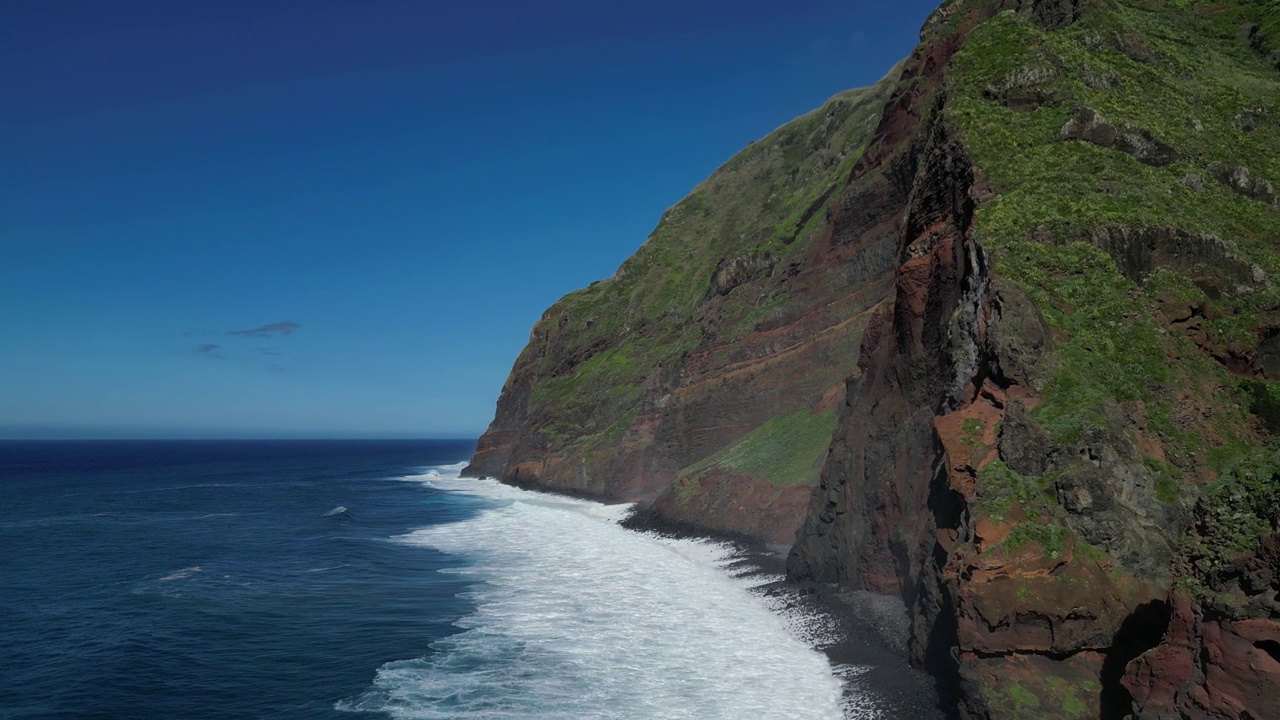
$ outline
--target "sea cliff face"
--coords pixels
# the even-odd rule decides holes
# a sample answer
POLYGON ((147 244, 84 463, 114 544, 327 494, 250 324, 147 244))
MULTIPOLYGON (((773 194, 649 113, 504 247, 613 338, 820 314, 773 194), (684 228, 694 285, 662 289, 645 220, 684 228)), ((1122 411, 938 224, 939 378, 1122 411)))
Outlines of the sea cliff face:
POLYGON ((1280 718, 1280 297, 1280 214, 1273 182, 1280 182, 1280 75, 1275 52, 1280 10, 1272 2, 1172 0, 952 0, 929 17, 915 53, 875 88, 844 95, 743 152, 675 208, 617 276, 563 300, 543 317, 512 373, 471 469, 519 483, 643 501, 663 520, 790 543, 789 575, 794 581, 898 596, 911 616, 910 659, 934 673, 949 711, 970 718, 1280 718))
POLYGON ((655 504, 668 520, 790 544, 805 511, 829 441, 846 378, 856 371, 857 347, 867 320, 889 293, 896 252, 894 220, 870 208, 840 204, 845 180, 874 129, 899 72, 896 68, 875 87, 845 92, 736 155, 665 215, 646 243, 614 276, 563 298, 539 320, 502 391, 495 420, 482 438, 468 473, 491 475, 518 484, 655 504), (832 213, 857 214, 877 230, 864 237, 833 233, 827 218, 832 213))

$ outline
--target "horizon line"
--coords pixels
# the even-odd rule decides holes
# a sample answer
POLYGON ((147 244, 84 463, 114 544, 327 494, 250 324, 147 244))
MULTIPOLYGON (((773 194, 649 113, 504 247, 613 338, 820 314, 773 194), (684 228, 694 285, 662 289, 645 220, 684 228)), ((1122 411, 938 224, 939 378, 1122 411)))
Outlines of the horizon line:
POLYGON ((85 436, 70 437, 66 436, 20 436, 0 435, 0 442, 231 442, 373 442, 400 441, 477 442, 480 434, 472 436, 443 435, 437 436, 377 435, 356 435, 352 436, 328 435, 306 436, 302 435, 284 436, 85 436))

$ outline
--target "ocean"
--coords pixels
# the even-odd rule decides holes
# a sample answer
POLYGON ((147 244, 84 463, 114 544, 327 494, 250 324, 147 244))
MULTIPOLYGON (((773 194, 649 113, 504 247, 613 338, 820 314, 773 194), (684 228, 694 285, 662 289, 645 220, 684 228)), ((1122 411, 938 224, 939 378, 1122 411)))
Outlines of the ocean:
POLYGON ((457 477, 474 444, 466 441, 331 441, 79 442, 0 442, 0 718, 204 719, 571 718, 824 719, 878 717, 873 699, 845 691, 859 668, 835 667, 815 648, 824 626, 761 588, 777 579, 743 569, 741 551, 731 545, 632 532, 617 525, 629 508, 520 490, 489 481, 457 477))

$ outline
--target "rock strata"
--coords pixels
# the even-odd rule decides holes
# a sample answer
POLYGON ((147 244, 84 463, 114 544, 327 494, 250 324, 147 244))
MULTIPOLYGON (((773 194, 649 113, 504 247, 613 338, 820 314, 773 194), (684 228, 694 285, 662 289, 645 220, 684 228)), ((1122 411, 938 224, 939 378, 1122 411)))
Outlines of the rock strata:
POLYGON ((1155 138, 1148 130, 1131 126, 1117 127, 1092 108, 1083 107, 1062 128, 1059 135, 1062 140, 1085 141, 1104 148, 1116 150, 1132 156, 1141 163, 1154 166, 1168 165, 1181 160, 1177 151, 1155 138))
POLYGON ((1179 3, 1138 0, 948 0, 930 16, 912 55, 875 88, 842 95, 743 151, 666 214, 650 239, 613 277, 564 298, 540 319, 510 376, 469 471, 531 486, 639 502, 653 524, 750 537, 785 549, 787 578, 820 598, 856 598, 883 620, 884 643, 933 676, 944 712, 959 718, 1280 718, 1280 306, 1277 198, 1265 174, 1280 166, 1272 108, 1280 106, 1280 75, 1245 47, 1239 21, 1262 22, 1258 2, 1179 3), (1234 82, 1251 89, 1246 108, 1234 82))

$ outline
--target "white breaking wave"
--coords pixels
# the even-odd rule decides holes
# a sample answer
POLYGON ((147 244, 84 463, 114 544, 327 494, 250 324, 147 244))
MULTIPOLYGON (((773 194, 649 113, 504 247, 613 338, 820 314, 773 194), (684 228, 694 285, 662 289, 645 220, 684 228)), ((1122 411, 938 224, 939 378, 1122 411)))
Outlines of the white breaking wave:
MULTIPOLYGON (((378 669, 372 688, 361 696, 336 704, 339 710, 387 712, 397 719, 478 718, 564 719, 831 720, 849 716, 877 717, 865 698, 842 698, 842 683, 826 658, 800 636, 805 620, 777 613, 778 606, 751 588, 775 578, 735 577, 726 570, 736 558, 733 546, 696 540, 663 538, 629 531, 617 525, 630 508, 519 490, 490 480, 458 479, 461 465, 435 469, 411 479, 448 491, 469 494, 494 502, 474 519, 421 529, 397 540, 470 558, 472 566, 452 571, 475 576, 475 613, 457 622, 463 631, 438 643, 427 657, 387 663, 378 669)), ((841 676, 859 670, 840 667, 841 676)))
POLYGON ((203 568, 199 566, 195 566, 175 571, 164 576, 159 579, 160 582, 170 582, 185 579, 196 573, 202 572, 203 568))

